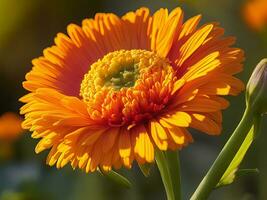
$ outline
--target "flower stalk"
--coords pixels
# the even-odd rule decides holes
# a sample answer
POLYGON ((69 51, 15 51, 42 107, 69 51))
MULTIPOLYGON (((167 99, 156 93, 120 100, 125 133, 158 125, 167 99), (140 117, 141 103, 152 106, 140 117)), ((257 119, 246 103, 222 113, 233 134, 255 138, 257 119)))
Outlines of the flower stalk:
POLYGON ((175 200, 177 200, 181 199, 181 185, 180 168, 180 164, 179 155, 178 151, 169 151, 165 152, 167 162, 169 166, 169 169, 173 186, 174 192, 174 194, 175 200))
POLYGON ((222 150, 210 169, 200 184, 191 198, 191 200, 203 200, 207 199, 209 195, 219 182, 225 172, 237 153, 248 134, 252 126, 256 126, 256 130, 254 134, 256 135, 258 131, 258 127, 260 126, 261 118, 263 114, 266 114, 267 108, 267 59, 263 59, 256 67, 253 72, 248 82, 246 89, 246 109, 242 118, 239 124, 230 138, 222 150))
POLYGON ((238 151, 243 142, 253 123, 254 119, 254 114, 251 109, 246 108, 246 109, 241 120, 239 124, 230 138, 222 150, 210 169, 206 175, 203 179, 191 198, 190 200, 203 200, 207 199, 209 195, 216 186, 219 181, 235 156, 237 151, 238 151))
POLYGON ((157 151, 156 154, 156 161, 165 189, 167 197, 168 200, 181 200, 181 188, 180 171, 180 167, 179 156, 178 151, 166 151, 168 152, 157 151))

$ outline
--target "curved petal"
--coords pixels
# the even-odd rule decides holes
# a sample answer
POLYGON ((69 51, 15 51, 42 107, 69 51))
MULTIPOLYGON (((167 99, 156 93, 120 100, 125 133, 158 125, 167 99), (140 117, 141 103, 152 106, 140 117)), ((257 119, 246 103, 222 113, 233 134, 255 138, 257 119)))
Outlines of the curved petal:
POLYGON ((183 13, 181 9, 179 8, 175 8, 169 15, 167 9, 161 9, 154 13, 152 21, 151 34, 151 48, 152 50, 157 52, 160 56, 165 57, 167 56, 172 46, 173 42, 177 39, 179 30, 180 30, 182 22, 183 17, 183 13))
POLYGON ((219 123, 215 121, 211 118, 208 116, 204 114, 196 113, 192 113, 190 114, 192 118, 192 124, 191 122, 190 127, 194 128, 211 135, 219 135, 221 132, 222 127, 221 123, 219 123))
POLYGON ((85 19, 82 24, 82 27, 72 24, 67 27, 68 36, 60 32, 55 39, 55 45, 44 50, 44 56, 33 60, 33 70, 26 75, 26 80, 23 84, 24 88, 33 92, 39 88, 52 88, 66 95, 79 97, 80 89, 80 85, 85 73, 87 73, 90 67, 90 65, 106 54, 117 50, 126 49, 149 49, 150 39, 149 40, 148 29, 151 22, 151 18, 149 15, 149 10, 145 8, 141 8, 134 13, 130 12, 121 19, 113 14, 97 14, 94 19, 85 19))
POLYGON ((154 160, 154 149, 153 144, 150 139, 149 134, 146 129, 143 125, 142 125, 135 127, 131 132, 131 140, 132 146, 134 150, 135 156, 137 160, 140 164, 142 164, 146 161, 147 162, 153 162, 154 160))
POLYGON ((149 50, 150 48, 149 28, 151 25, 151 18, 150 14, 149 9, 145 8, 140 8, 134 12, 130 12, 123 16, 122 18, 124 22, 125 25, 122 27, 124 32, 125 32, 125 42, 129 48, 124 48, 127 49, 145 49, 149 50))

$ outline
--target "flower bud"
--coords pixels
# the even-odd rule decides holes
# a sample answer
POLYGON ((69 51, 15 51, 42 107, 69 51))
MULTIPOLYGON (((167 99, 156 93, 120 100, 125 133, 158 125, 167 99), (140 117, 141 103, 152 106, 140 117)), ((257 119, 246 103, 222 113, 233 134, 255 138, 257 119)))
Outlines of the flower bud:
POLYGON ((267 58, 261 60, 254 70, 248 82, 247 86, 246 97, 246 101, 247 105, 249 108, 254 110, 254 111, 262 114, 267 113, 267 58))

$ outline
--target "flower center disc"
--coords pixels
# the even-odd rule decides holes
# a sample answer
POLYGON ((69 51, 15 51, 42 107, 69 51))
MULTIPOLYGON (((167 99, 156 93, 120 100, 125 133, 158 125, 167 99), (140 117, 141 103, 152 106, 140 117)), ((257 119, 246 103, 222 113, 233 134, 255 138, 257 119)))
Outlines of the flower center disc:
POLYGON ((140 75, 146 73, 154 67, 165 67, 170 65, 165 59, 161 58, 156 54, 152 52, 144 50, 121 50, 110 53, 106 55, 101 59, 91 65, 89 72, 85 75, 81 85, 80 94, 86 102, 87 101, 95 96, 96 93, 104 88, 117 91, 123 88, 129 88, 135 86, 140 75))
POLYGON ((165 58, 160 57, 156 53, 145 50, 122 50, 109 53, 91 65, 89 72, 85 75, 80 87, 80 95, 87 104, 93 119, 99 120, 108 119, 109 123, 122 125, 126 121, 130 121, 139 114, 151 115, 149 106, 153 107, 152 112, 161 108, 162 106, 161 98, 165 97, 161 97, 160 92, 166 96, 172 87, 172 83, 175 78, 173 69, 165 58))

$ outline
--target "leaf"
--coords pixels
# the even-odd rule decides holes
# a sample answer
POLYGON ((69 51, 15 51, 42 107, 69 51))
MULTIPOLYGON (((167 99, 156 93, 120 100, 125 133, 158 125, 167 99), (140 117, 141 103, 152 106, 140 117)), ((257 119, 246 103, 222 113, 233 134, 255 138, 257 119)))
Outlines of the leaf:
POLYGON ((138 164, 139 167, 145 177, 148 177, 150 174, 151 169, 153 165, 148 163, 144 164, 140 165, 142 164, 138 164))
POLYGON ((259 170, 256 168, 257 169, 241 169, 236 172, 236 178, 247 175, 254 174, 252 175, 257 174, 259 173, 259 170))
POLYGON ((102 175, 106 177, 117 184, 124 187, 129 188, 132 186, 131 182, 125 177, 118 173, 112 170, 108 172, 102 171, 104 170, 99 169, 99 171, 102 175))
MULTIPOLYGON (((249 132, 246 137, 235 156, 220 180, 216 187, 218 187, 230 184, 235 180, 238 174, 242 173, 242 170, 238 170, 239 166, 241 163, 247 151, 251 145, 254 139, 257 134, 259 128, 260 122, 260 116, 258 116, 254 118, 254 122, 249 132)), ((244 169, 243 172, 245 172, 244 169)))

